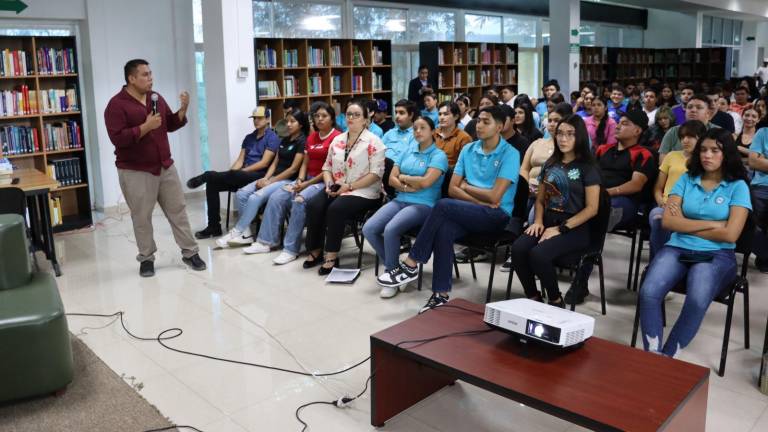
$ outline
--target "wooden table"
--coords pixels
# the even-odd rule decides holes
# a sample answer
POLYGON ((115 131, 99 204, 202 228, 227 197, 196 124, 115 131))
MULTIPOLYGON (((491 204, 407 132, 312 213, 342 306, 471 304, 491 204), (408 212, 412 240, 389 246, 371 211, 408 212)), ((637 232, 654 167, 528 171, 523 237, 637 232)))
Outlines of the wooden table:
POLYGON ((17 184, 2 185, 1 187, 13 187, 21 189, 27 197, 27 205, 31 226, 33 244, 36 249, 44 251, 46 258, 50 260, 56 276, 62 275, 56 255, 49 203, 49 192, 58 188, 60 183, 44 173, 34 169, 20 169, 13 172, 12 177, 20 179, 17 184))
POLYGON ((532 346, 526 350, 508 334, 497 330, 470 336, 454 336, 427 343, 397 345, 403 341, 423 339, 452 333, 488 329, 483 320, 484 306, 461 300, 453 300, 449 304, 473 310, 478 313, 454 308, 441 307, 419 315, 371 336, 371 364, 372 382, 371 423, 376 427, 440 389, 460 380, 587 428, 600 431, 705 431, 709 369, 642 351, 595 337, 588 339, 582 347, 569 352, 555 352, 551 348, 532 346))

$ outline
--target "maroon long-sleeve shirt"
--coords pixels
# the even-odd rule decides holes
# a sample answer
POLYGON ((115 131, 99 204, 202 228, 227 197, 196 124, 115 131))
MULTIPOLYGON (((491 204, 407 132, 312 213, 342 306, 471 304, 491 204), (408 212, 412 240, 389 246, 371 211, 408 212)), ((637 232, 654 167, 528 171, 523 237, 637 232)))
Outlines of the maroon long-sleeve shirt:
POLYGON ((105 121, 109 137, 115 147, 116 166, 121 169, 125 169, 148 172, 154 175, 159 175, 162 168, 169 168, 173 163, 167 133, 176 131, 187 123, 186 116, 183 121, 179 120, 178 114, 171 111, 163 97, 159 95, 157 106, 162 118, 161 126, 140 138, 140 125, 146 121, 147 115, 152 112, 151 92, 146 94, 146 105, 142 104, 129 94, 123 86, 121 91, 112 98, 105 109, 105 121))

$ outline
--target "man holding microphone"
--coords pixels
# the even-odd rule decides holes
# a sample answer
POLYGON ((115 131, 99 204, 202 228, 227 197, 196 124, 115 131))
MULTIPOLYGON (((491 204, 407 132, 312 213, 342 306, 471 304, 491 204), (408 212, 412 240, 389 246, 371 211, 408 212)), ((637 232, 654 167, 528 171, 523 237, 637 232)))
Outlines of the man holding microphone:
POLYGON ((176 244, 181 248, 183 262, 194 270, 201 271, 206 269, 206 264, 198 254, 199 248, 192 234, 187 214, 181 183, 171 155, 167 134, 183 127, 187 122, 186 113, 189 103, 189 94, 185 91, 180 94, 181 105, 177 113, 173 113, 163 98, 152 91, 153 81, 152 74, 147 61, 138 59, 128 61, 124 68, 125 85, 120 92, 111 99, 105 110, 105 121, 110 139, 114 145, 120 186, 130 210, 138 251, 137 259, 140 263, 140 276, 145 277, 154 276, 154 255, 157 250, 153 237, 152 214, 157 202, 171 225, 176 244))

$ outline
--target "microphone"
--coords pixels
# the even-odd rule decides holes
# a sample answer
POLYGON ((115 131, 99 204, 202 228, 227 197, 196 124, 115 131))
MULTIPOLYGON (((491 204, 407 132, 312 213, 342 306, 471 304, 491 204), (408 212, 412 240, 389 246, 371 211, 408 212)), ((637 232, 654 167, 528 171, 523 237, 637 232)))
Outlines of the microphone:
POLYGON ((152 114, 155 115, 158 113, 157 106, 159 97, 158 94, 153 92, 151 96, 152 106, 152 114))

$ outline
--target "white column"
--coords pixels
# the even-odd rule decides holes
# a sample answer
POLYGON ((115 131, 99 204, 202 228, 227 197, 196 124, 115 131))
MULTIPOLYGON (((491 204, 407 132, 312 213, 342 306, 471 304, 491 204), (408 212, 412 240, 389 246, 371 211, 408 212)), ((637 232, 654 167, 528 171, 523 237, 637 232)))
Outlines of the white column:
POLYGON ((238 153, 244 136, 253 131, 253 125, 248 117, 256 104, 253 17, 251 0, 202 0, 205 64, 204 70, 206 89, 209 152, 211 170, 227 170, 238 153), (242 67, 247 68, 247 76, 242 79, 237 71, 242 67))
POLYGON ((569 93, 579 89, 579 57, 580 0, 550 0, 549 5, 550 31, 549 68, 550 79, 557 79, 561 87, 562 94, 567 98, 569 93))

